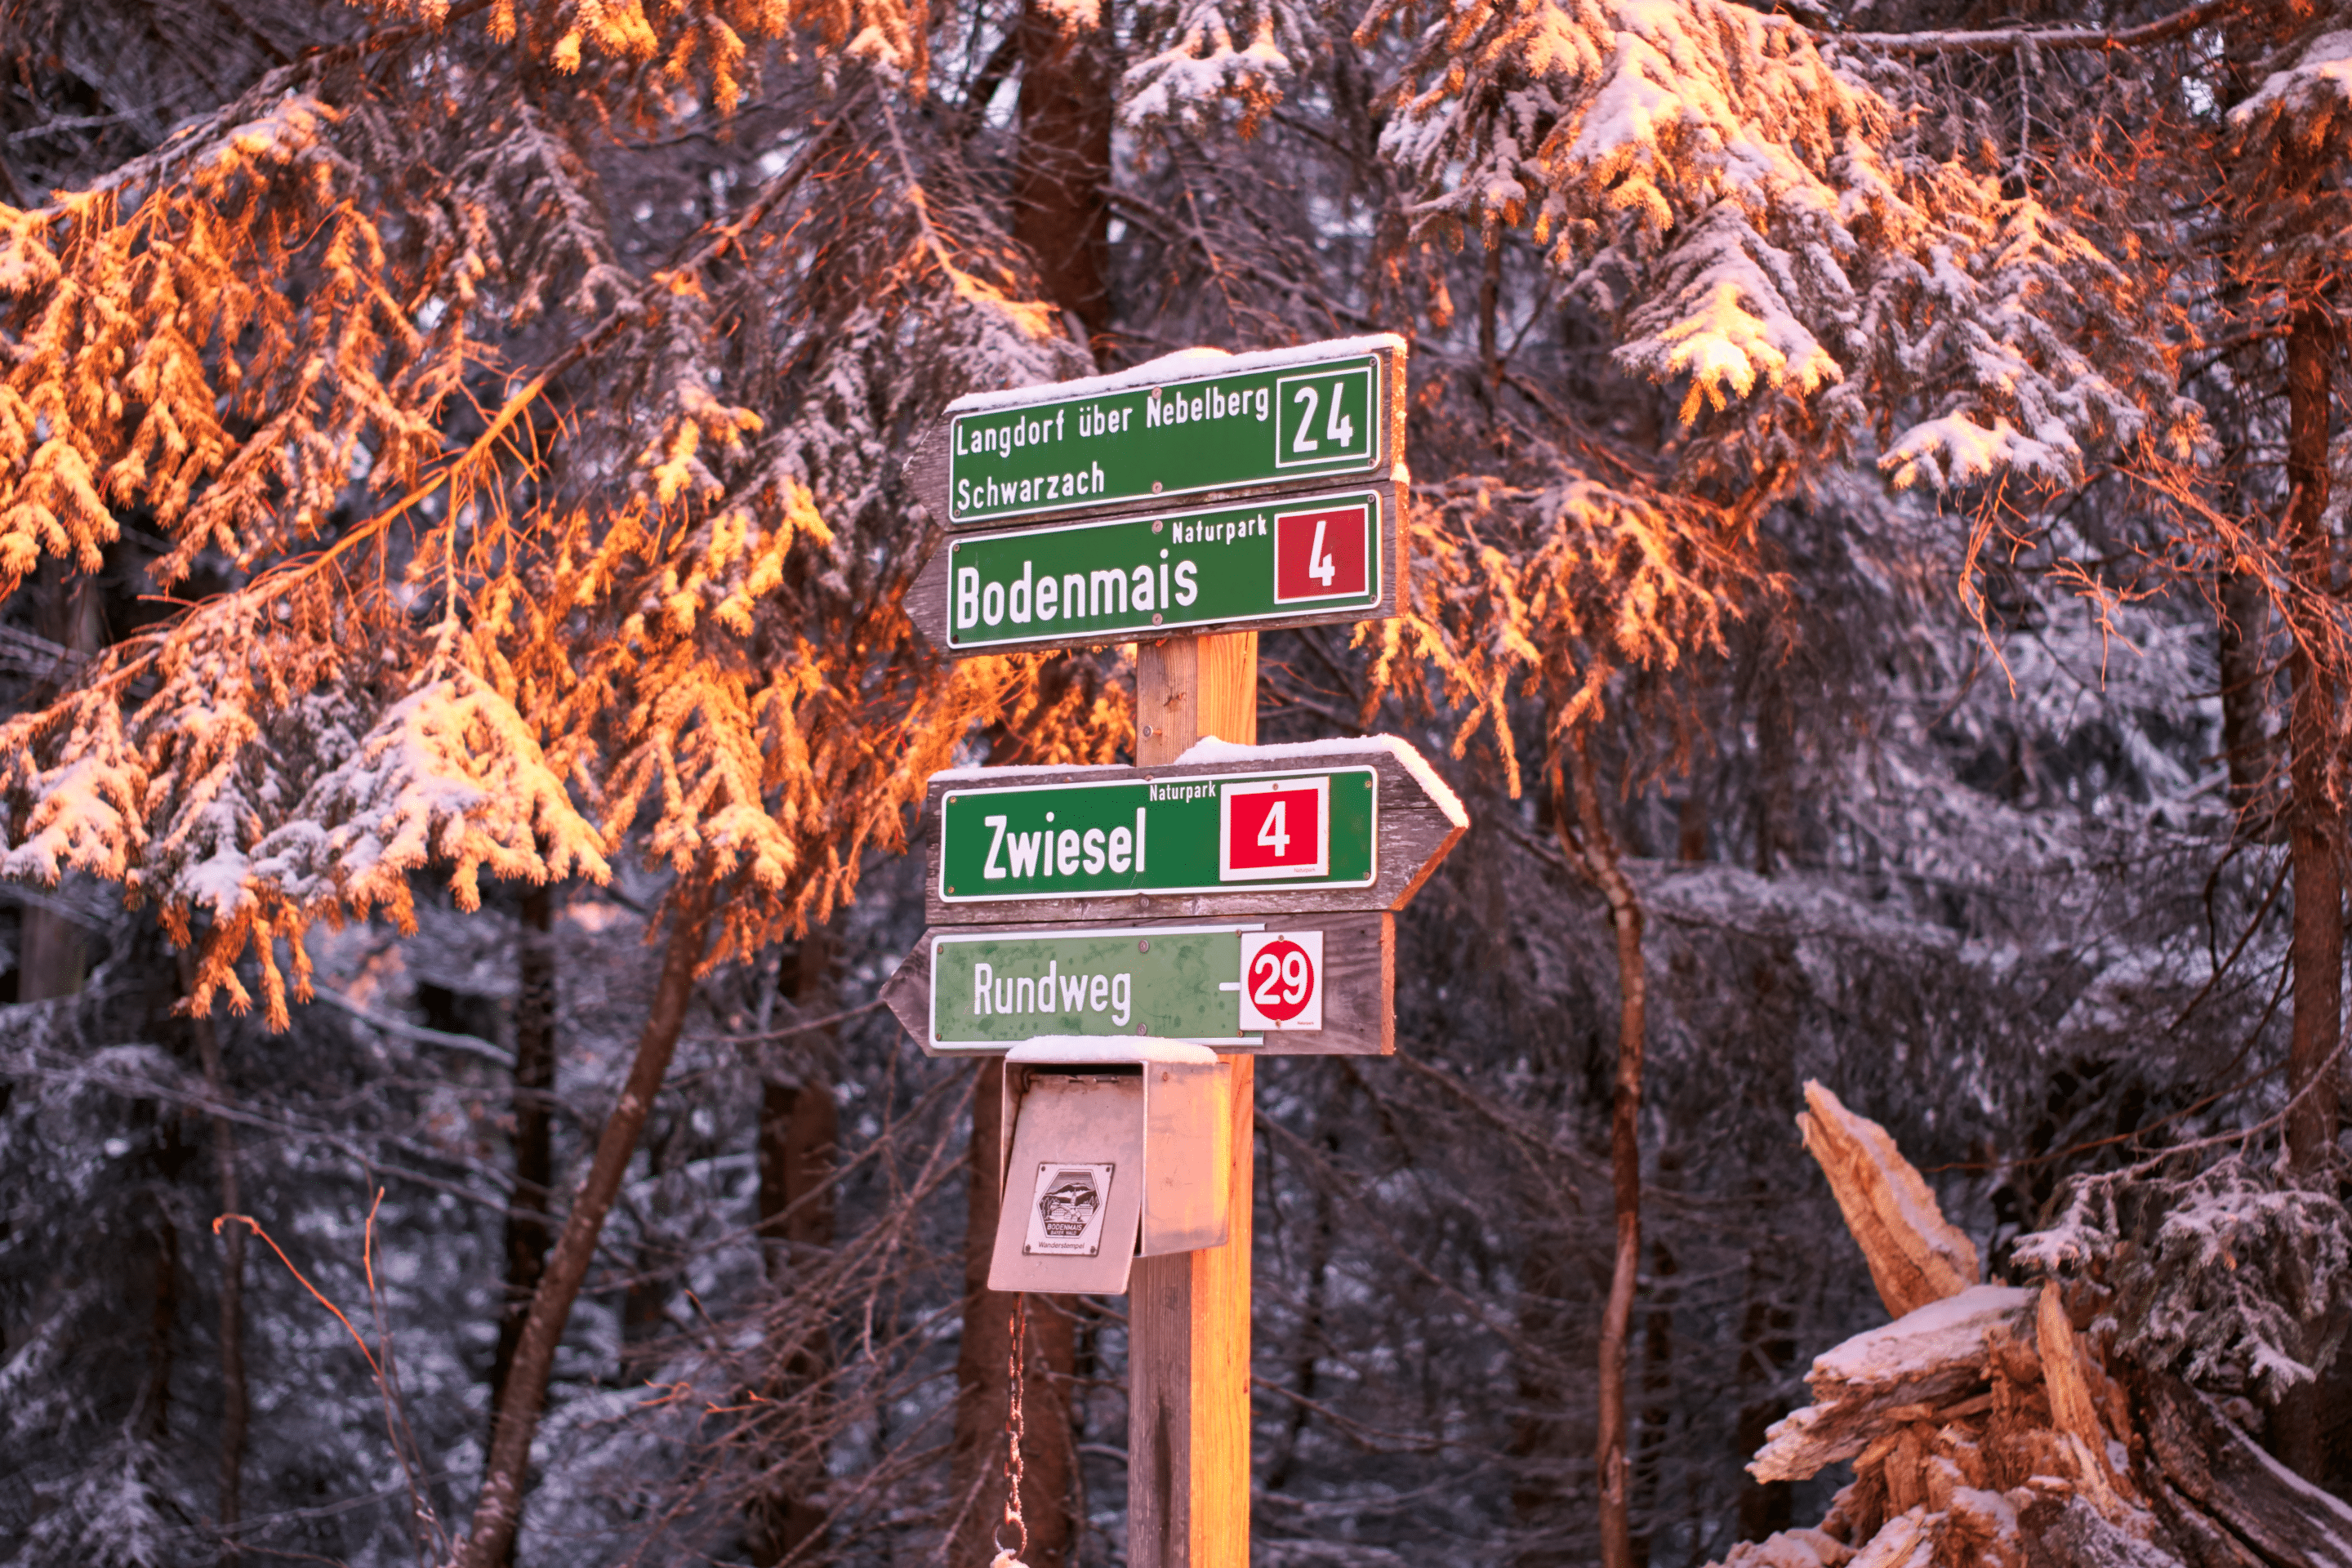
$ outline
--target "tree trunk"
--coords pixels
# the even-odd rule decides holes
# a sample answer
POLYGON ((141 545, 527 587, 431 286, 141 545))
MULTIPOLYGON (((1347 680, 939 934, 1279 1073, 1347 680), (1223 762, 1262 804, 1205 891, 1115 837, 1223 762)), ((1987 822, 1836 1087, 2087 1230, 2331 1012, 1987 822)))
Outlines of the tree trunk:
POLYGON ((493 1568, 504 1561, 518 1526, 526 1486, 530 1445, 543 1407, 557 1345, 591 1267, 604 1222, 622 1184, 676 1047, 693 993, 695 972, 705 949, 715 891, 710 878, 698 874, 682 882, 675 893, 669 937, 652 1005, 625 1082, 601 1134, 594 1154, 532 1298, 496 1415, 490 1451, 471 1527, 454 1556, 458 1568, 493 1568))
MULTIPOLYGON (((2291 1168, 2306 1178, 2319 1177, 2331 1162, 2338 1129, 2337 1051, 2342 1027, 2344 941, 2339 828, 2333 758, 2337 737, 2329 623, 2318 613, 2305 613, 2289 664, 2291 691, 2289 841, 2293 879, 2293 1017, 2287 1065, 2285 1142, 2291 1168)), ((2297 311, 2286 342, 2289 404, 2287 538, 2299 595, 2327 596, 2334 587, 2333 548, 2324 518, 2329 492, 2334 333, 2325 311, 2315 304, 2297 311)), ((2308 1479, 2325 1469, 2315 1385, 2306 1384, 2287 1392, 2273 1413, 2273 1445, 2281 1461, 2308 1479)))
MULTIPOLYGON (((1329 1275, 1335 1249, 1337 1226, 1330 1187, 1320 1180, 1314 1184, 1314 1216, 1304 1272, 1304 1299, 1297 1333, 1297 1352, 1293 1363, 1294 1390, 1299 1397, 1291 1406, 1281 1448, 1265 1474, 1264 1490, 1270 1495, 1281 1493, 1288 1482, 1314 1411, 1307 1403, 1319 1395, 1318 1370, 1327 1338, 1326 1313, 1329 1275)), ((1338 1135, 1327 1132, 1322 1142, 1327 1152, 1336 1157, 1339 1152, 1338 1135)))
MULTIPOLYGON (((1658 1282, 1644 1324, 1640 1439, 1633 1471, 1633 1488, 1642 1526, 1633 1539, 1636 1561, 1645 1568, 1651 1560, 1658 1531, 1659 1477, 1671 1420, 1670 1401, 1674 1388, 1675 1349, 1673 1329, 1677 1289, 1673 1281, 1679 1270, 1676 1257, 1662 1237, 1651 1240, 1654 1279, 1658 1282)), ((1676 1171, 1672 1149, 1662 1152, 1660 1166, 1662 1184, 1671 1189, 1676 1171)))
POLYGON ((1606 820, 1589 751, 1590 729, 1580 727, 1570 739, 1565 764, 1572 785, 1577 828, 1567 846, 1607 900, 1615 937, 1621 1000, 1618 1054, 1612 1098, 1612 1157, 1615 1242, 1611 1288, 1601 1323, 1598 1359, 1598 1413, 1595 1457, 1602 1568, 1636 1568, 1630 1523, 1625 1384, 1628 1342, 1639 1268, 1641 1241, 1639 1122, 1645 1029, 1646 986, 1642 951, 1643 912, 1637 894, 1621 868, 1616 840, 1606 820))
POLYGON ((549 1217, 552 1179, 552 1091, 555 1083, 557 988, 551 889, 541 886, 527 889, 520 900, 512 1090, 514 1188, 504 1223, 505 1293, 491 1380, 492 1410, 500 1405, 534 1293, 543 1271, 549 1241, 549 1217))
MULTIPOLYGON (((994 1058, 981 1063, 973 1114, 964 1267, 964 1310, 956 1374, 958 1393, 951 1468, 956 1520, 950 1568, 983 1568, 996 1553, 992 1535, 1003 1514, 1003 1473, 1013 1296, 986 1289, 1001 1200, 1000 1150, 1003 1061, 994 1058)), ((1073 1453, 1067 1378, 1075 1361, 1075 1315, 1066 1297, 1033 1298, 1025 1383, 1023 1513, 1029 1538, 1023 1560, 1031 1568, 1059 1568, 1067 1561, 1076 1531, 1070 1508, 1073 1453)))
POLYGON ((1491 421, 1496 411, 1497 394, 1504 378, 1503 353, 1499 341, 1498 319, 1503 279, 1503 234, 1498 230, 1487 236, 1483 258, 1477 306, 1478 349, 1481 372, 1478 392, 1491 421))
POLYGON ((1573 1501, 1572 1476, 1579 1436, 1571 1418, 1580 1383, 1570 1360, 1576 1328, 1568 1305, 1576 1238, 1568 1220, 1557 1209, 1540 1207, 1528 1216, 1526 1270, 1521 1279, 1516 1318, 1521 1346, 1514 1357, 1516 1410, 1510 1426, 1509 1454, 1514 1461, 1511 1500, 1513 1523, 1520 1542, 1510 1560, 1514 1568, 1563 1568, 1586 1561, 1567 1548, 1581 1510, 1573 1501))
POLYGON ((1045 295, 1077 319, 1090 342, 1109 325, 1110 305, 1106 279, 1109 214, 1106 189, 1110 174, 1113 72, 1107 4, 1102 25, 1065 30, 1059 13, 1039 0, 1029 0, 1020 23, 1024 69, 1017 104, 1021 133, 1013 193, 1013 235, 1034 257, 1045 295))
MULTIPOLYGON (((2289 834, 2294 891, 2293 1017, 2286 1086, 2293 1103, 2286 1119, 2286 1142, 2291 1164, 2299 1173, 2315 1174, 2333 1150, 2338 1126, 2335 1055, 2340 1037, 2344 951, 2337 814, 2333 763, 2336 700, 2324 639, 2330 630, 2315 613, 2305 618, 2289 667, 2292 692, 2290 787, 2293 795, 2289 834)), ((2323 518, 2328 498, 2334 333, 2325 311, 2314 305, 2296 313, 2286 344, 2289 409, 2287 538, 2300 593, 2318 597, 2333 587, 2333 549, 2323 518)))
POLYGON ((2263 668, 2263 646, 2269 625, 2269 605, 2263 583, 2253 574, 2231 572, 2223 574, 2219 589, 2218 658, 2224 754, 2228 770, 2228 802, 2242 833, 2259 833, 2262 802, 2272 760, 2266 725, 2269 687, 2263 668))
POLYGON ((1757 773, 1755 804, 1756 869, 1760 876, 1770 877, 1780 868, 1793 841, 1794 790, 1793 724, 1792 703, 1781 668, 1772 666, 1762 674, 1756 711, 1757 773))
MULTIPOLYGON (((241 1556, 236 1542, 241 1514, 241 1473, 247 1440, 249 1401, 244 1356, 242 1297, 247 1228, 234 1225, 219 1227, 222 1254, 218 1333, 224 1413, 219 1435, 217 1528, 221 1540, 219 1562, 232 1563, 241 1556)), ((196 1014, 189 1018, 204 1072, 207 1096, 214 1108, 211 1129, 221 1214, 243 1213, 234 1128, 226 1112, 229 1103, 224 1066, 212 1017, 196 1014)), ((192 951, 182 951, 177 960, 184 990, 193 991, 196 961, 192 951)))
MULTIPOLYGON (((788 1295, 798 1266, 809 1251, 832 1247, 835 1238, 832 1183, 838 1143, 838 1117, 830 1061, 833 1029, 800 1039, 803 1067, 797 1078, 773 1078, 764 1082, 759 1131, 759 1220, 768 1278, 781 1298, 788 1295)), ((748 1505, 747 1547, 756 1568, 772 1568, 803 1549, 825 1527, 825 1510, 816 1500, 824 1479, 821 1447, 765 1468, 772 1479, 748 1505)), ((812 927, 799 946, 789 978, 793 998, 803 1016, 823 1016, 839 1010, 832 931, 812 927)), ((779 1369, 767 1395, 779 1401, 823 1379, 833 1363, 832 1346, 821 1321, 809 1331, 790 1333, 791 1343, 770 1347, 770 1364, 779 1369)), ((822 1410, 803 1424, 822 1432, 822 1410)))
POLYGON ((174 1347, 173 1330, 175 1322, 180 1288, 179 1236, 171 1213, 158 1199, 151 1228, 153 1248, 151 1259, 147 1377, 142 1395, 135 1432, 147 1443, 161 1449, 168 1436, 169 1405, 174 1347))
MULTIPOLYGON (((89 962, 87 937, 81 926, 52 907, 27 901, 21 905, 16 1001, 26 1003, 71 996, 81 989, 89 962)), ((37 626, 42 636, 84 659, 99 651, 104 643, 101 599, 96 584, 88 577, 67 578, 62 563, 51 561, 39 569, 37 626)), ((73 683, 79 668, 71 666, 58 669, 47 684, 53 692, 73 683)))

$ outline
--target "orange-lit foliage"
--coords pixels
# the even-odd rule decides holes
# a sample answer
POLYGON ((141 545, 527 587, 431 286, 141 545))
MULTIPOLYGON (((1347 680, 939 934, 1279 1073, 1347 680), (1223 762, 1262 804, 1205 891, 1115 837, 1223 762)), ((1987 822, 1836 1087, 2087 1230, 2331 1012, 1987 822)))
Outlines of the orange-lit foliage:
MULTIPOLYGON (((1080 362, 1003 241, 914 163, 875 89, 854 90, 765 184, 663 269, 633 272, 611 248, 576 122, 497 80, 504 47, 453 19, 449 34, 379 37, 400 70, 353 48, 287 68, 90 190, 0 216, 0 321, 25 347, 0 372, 1 568, 12 586, 47 555, 92 571, 127 514, 170 538, 155 575, 169 583, 203 565, 234 586, 101 656, 81 689, 0 727, 10 875, 50 882, 72 869, 117 880, 203 952, 194 1005, 249 1005, 247 957, 273 1025, 308 985, 303 929, 381 910, 406 927, 412 873, 437 865, 467 908, 481 879, 601 878, 624 848, 729 889, 707 963, 750 952, 846 899, 865 848, 902 847, 905 809, 973 726, 1038 705, 1034 658, 944 666, 919 643, 898 605, 925 537, 898 486, 898 440, 953 390, 1068 374, 1080 362)), ((1101 761, 1126 733, 1124 709, 1057 692, 1030 726, 1044 752, 1101 761)), ((648 23, 633 9, 572 21, 635 49, 648 23)), ((583 91, 630 95, 630 73, 583 71, 583 91)), ((658 18, 667 39, 718 25, 717 13, 658 18)))
MULTIPOLYGON (((1768 605, 1783 585, 1759 555, 1752 521, 1699 502, 1580 478, 1537 489, 1490 477, 1464 477, 1422 491, 1415 510, 1411 613, 1381 628, 1372 669, 1376 690, 1394 683, 1461 715, 1451 744, 1457 757, 1483 728, 1500 753, 1510 794, 1518 795, 1524 772, 1509 719, 1514 697, 1541 695, 1551 727, 1545 747, 1600 719, 1614 688, 1634 697, 1669 691, 1682 668, 1722 655, 1727 623, 1768 605)), ((1687 718, 1684 706, 1671 700, 1646 704, 1671 729, 1687 718)), ((1678 743, 1671 760, 1689 760, 1678 743)))

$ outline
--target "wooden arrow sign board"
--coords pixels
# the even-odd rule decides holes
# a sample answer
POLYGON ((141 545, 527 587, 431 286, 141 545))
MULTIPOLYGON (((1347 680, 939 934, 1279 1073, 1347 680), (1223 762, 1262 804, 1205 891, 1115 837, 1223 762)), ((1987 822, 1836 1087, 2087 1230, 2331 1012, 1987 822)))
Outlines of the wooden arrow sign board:
POLYGON ((1398 487, 1386 480, 1362 490, 1309 493, 1237 507, 1072 521, 952 537, 929 562, 908 595, 908 614, 933 640, 956 657, 1155 637, 1178 632, 1354 622, 1395 615, 1399 586, 1398 487))
POLYGON ((932 776, 924 813, 928 835, 927 917, 929 922, 1265 917, 1348 910, 1402 910, 1466 829, 1459 801, 1408 742, 1389 737, 1253 747, 1203 741, 1168 766, 957 769, 932 776))
POLYGON ((1144 1035, 1234 1049, 1287 1054, 1386 1053, 1393 1049, 1393 918, 1467 828, 1460 803, 1408 743, 1384 737, 1256 748, 1204 741, 1174 763, 1152 768, 957 770, 933 777, 929 799, 929 932, 884 994, 893 1010, 927 1049, 940 1053, 997 1052, 1034 1035, 1144 1035))
POLYGON ((957 531, 1055 515, 1163 508, 1181 495, 1207 507, 1222 498, 1391 479, 1402 458, 1404 426, 1404 342, 1385 334, 1234 355, 1205 349, 1186 350, 1114 374, 962 397, 951 403, 908 464, 908 474, 933 520, 957 531))
POLYGON ((1403 340, 1381 335, 1236 356, 1191 350, 1112 375, 967 397, 951 404, 907 468, 929 514, 952 531, 911 586, 907 605, 918 626, 955 658, 1224 629, 1349 623, 1394 616, 1402 589, 1401 515, 1405 498, 1403 340))
POLYGON ((1393 1051, 1393 916, 1384 911, 1355 911, 1272 921, 1124 922, 1106 925, 952 926, 930 930, 883 991, 884 1001, 927 1051, 935 1055, 998 1055, 1032 1037, 1140 1036, 1264 1054, 1388 1054, 1393 1051))

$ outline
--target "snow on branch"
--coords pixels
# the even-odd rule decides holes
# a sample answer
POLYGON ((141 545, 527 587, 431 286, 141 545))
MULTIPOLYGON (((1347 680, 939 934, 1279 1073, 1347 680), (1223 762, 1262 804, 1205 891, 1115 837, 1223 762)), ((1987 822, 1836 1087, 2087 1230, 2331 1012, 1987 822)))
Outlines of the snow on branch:
POLYGON ((2342 123, 2352 119, 2352 31, 2338 30, 2317 36, 2293 64, 2267 75, 2256 91, 2229 111, 2232 136, 2244 145, 2263 141, 2286 142, 2315 152, 2341 133, 2342 123))
POLYGON ((1312 10, 1291 0, 1177 0, 1158 30, 1149 35, 1148 52, 1122 76, 1119 115, 1123 122, 1139 131, 1171 122, 1198 128, 1214 104, 1229 100, 1241 104, 1244 136, 1280 97, 1282 86, 1324 43, 1320 21, 1312 10))
POLYGON ((381 904, 404 931, 415 928, 408 874, 434 862, 451 867, 450 884, 461 910, 478 908, 480 873, 536 883, 579 875, 601 883, 610 876, 597 828, 572 808, 562 781, 547 765, 536 739, 514 705, 456 658, 457 628, 446 626, 419 685, 383 711, 345 758, 315 779, 282 825, 253 846, 250 875, 281 897, 310 910, 337 906, 358 916, 381 904))
POLYGON ((289 93, 222 122, 157 173, 153 188, 69 194, 40 210, 0 209, 0 331, 14 345, 0 378, 0 593, 10 591, 46 557, 95 571, 117 532, 116 510, 143 506, 175 544, 155 573, 169 584, 207 548, 243 567, 323 531, 363 448, 373 466, 396 480, 439 445, 430 422, 397 385, 425 342, 388 286, 386 244, 368 178, 336 144, 349 114, 315 95, 289 93))
MULTIPOLYGON (((1899 71, 1870 76, 1793 22, 1723 0, 1475 0, 1442 8, 1414 0, 1375 0, 1356 35, 1361 44, 1393 22, 1409 33, 1409 61, 1388 93, 1381 150, 1420 188, 1405 212, 1418 244, 1498 243, 1502 227, 1528 224, 1569 291, 1615 322, 1622 367, 1682 393, 1681 466, 1692 476, 1787 474, 1800 451, 1817 460, 1874 452, 1899 482, 1952 486, 2013 471, 2042 484, 2073 483, 2095 445, 2126 443, 2195 416, 2171 395, 2168 304, 2147 270, 2117 268, 2107 252, 2143 243, 2099 215, 2009 186, 2015 172, 1976 141, 1938 142, 1926 104, 1907 102, 1899 71)), ((2105 167, 2094 148, 2081 153, 2087 174, 2105 167)))
POLYGON ((194 1005, 202 1011, 221 988, 240 1011, 251 1000, 234 966, 248 949, 258 964, 271 1026, 285 1027, 288 988, 273 944, 283 938, 293 950, 295 995, 308 994, 302 929, 386 909, 404 930, 413 926, 411 873, 445 866, 461 907, 477 907, 480 873, 529 881, 608 875, 601 836, 577 811, 514 702, 483 678, 462 634, 445 626, 414 679, 400 681, 398 637, 355 637, 355 618, 326 595, 264 589, 223 596, 160 634, 109 650, 89 685, 0 728, 0 874, 52 885, 69 869, 120 881, 132 899, 154 904, 175 941, 203 947, 194 1005), (158 677, 154 696, 127 710, 122 693, 135 672, 158 677))
POLYGON ((2173 40, 2246 6, 2248 0, 2204 0, 2200 4, 2135 27, 2114 29, 2088 26, 1928 30, 1913 33, 1816 33, 1813 37, 1821 46, 1870 50, 1886 55, 1926 55, 1951 53, 2134 48, 2173 40))

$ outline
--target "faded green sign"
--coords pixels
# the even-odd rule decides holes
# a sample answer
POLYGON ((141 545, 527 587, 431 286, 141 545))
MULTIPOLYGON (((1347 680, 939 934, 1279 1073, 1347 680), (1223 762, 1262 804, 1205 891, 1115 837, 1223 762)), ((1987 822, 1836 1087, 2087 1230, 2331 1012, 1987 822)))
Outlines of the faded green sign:
POLYGON ((1286 887, 1364 887, 1374 882, 1377 773, 1369 766, 1317 772, 1247 772, 1155 780, 960 787, 944 794, 940 806, 940 892, 943 902, 961 903, 1021 899, 1273 889, 1286 887))
POLYGON ((1147 1036, 1206 1044, 1257 1044, 1261 1036, 1240 1034, 1241 927, 1011 931, 972 936, 935 934, 930 991, 932 1047, 1002 1047, 1042 1036, 1147 1036))
POLYGON ((1108 521, 1070 523, 953 538, 948 544, 947 644, 957 649, 1118 639, 1174 630, 1379 606, 1382 593, 1382 500, 1378 491, 1294 498, 1257 506, 1108 521))
POLYGON ((1389 407, 1380 356, 1359 352, 1320 360, 1309 357, 1246 371, 1030 401, 951 415, 947 433, 949 521, 952 525, 1242 486, 1373 472, 1388 463, 1381 415, 1389 407))

